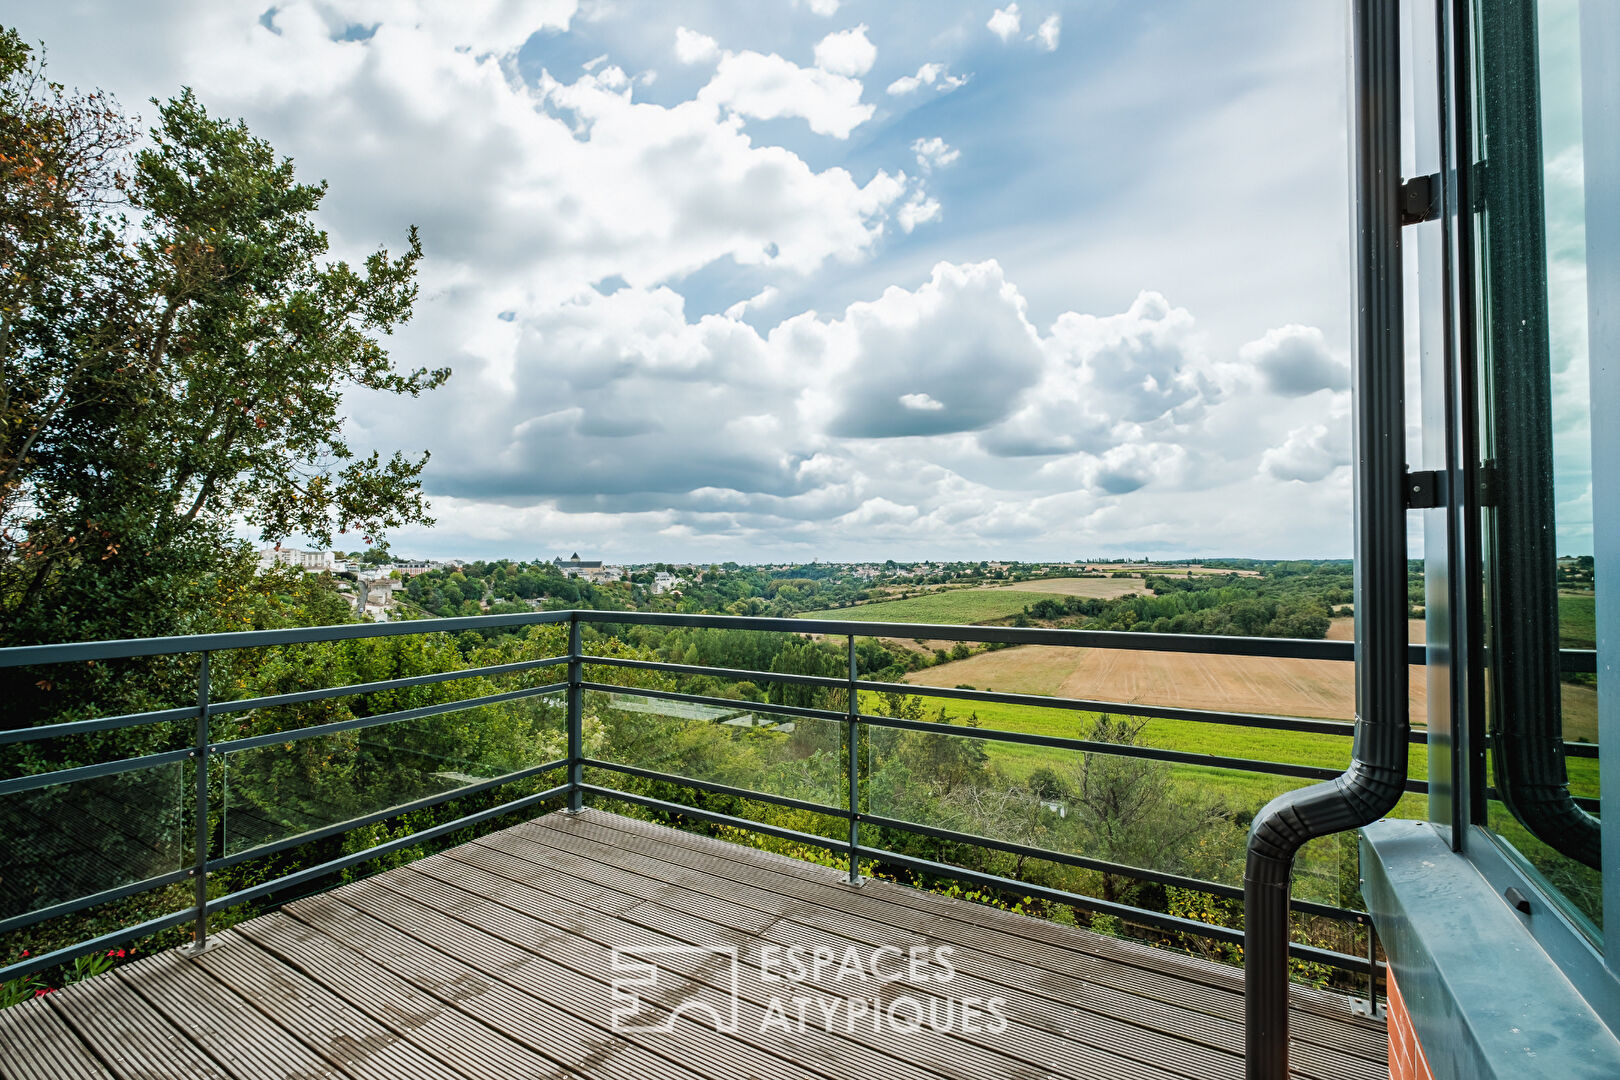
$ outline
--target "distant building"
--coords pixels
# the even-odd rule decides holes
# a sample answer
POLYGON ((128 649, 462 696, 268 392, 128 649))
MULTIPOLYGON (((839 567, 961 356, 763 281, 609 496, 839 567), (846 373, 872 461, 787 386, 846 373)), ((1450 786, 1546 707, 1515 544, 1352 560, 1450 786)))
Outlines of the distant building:
POLYGON ((577 577, 584 576, 589 578, 601 573, 603 566, 603 562, 599 560, 581 560, 577 552, 566 560, 559 557, 555 559, 553 565, 568 577, 577 577))
POLYGON ((600 560, 582 560, 576 551, 569 559, 555 558, 552 564, 568 578, 582 577, 593 583, 617 581, 622 580, 625 575, 624 567, 607 565, 600 560))
POLYGON ((259 554, 259 566, 261 570, 279 564, 297 567, 308 572, 332 571, 339 568, 335 553, 331 551, 305 551, 295 548, 277 545, 264 548, 259 554))
POLYGON ((661 594, 677 588, 681 583, 681 579, 668 572, 658 570, 655 574, 652 586, 653 594, 661 594))

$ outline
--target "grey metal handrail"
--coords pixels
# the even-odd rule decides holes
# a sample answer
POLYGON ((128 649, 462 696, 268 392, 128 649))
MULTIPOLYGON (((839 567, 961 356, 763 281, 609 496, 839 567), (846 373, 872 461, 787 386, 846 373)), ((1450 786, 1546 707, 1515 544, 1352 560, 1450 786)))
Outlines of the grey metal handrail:
MULTIPOLYGON (((559 611, 380 624, 364 624, 0 649, 0 669, 127 657, 217 653, 230 650, 390 636, 568 623, 569 649, 565 655, 223 702, 212 700, 207 675, 201 672, 194 706, 0 731, 0 744, 36 741, 146 723, 196 721, 196 736, 189 748, 0 780, 0 796, 167 763, 196 760, 195 822, 208 821, 208 775, 219 754, 541 695, 567 693, 569 750, 564 758, 228 855, 209 855, 207 828, 195 829, 197 843, 186 868, 0 920, 0 934, 190 879, 197 893, 191 907, 0 969, 0 981, 30 974, 91 952, 191 922, 204 942, 207 916, 486 820, 562 797, 576 810, 586 795, 610 796, 699 819, 810 843, 849 856, 853 876, 865 859, 1066 903, 1172 933, 1190 933, 1233 944, 1242 939, 1238 931, 861 845, 861 823, 1232 898, 1243 895, 1232 886, 876 815, 863 809, 857 748, 861 730, 874 726, 938 732, 940 725, 865 714, 859 710, 860 691, 885 691, 1079 711, 1098 711, 1347 736, 1351 725, 1338 722, 859 680, 853 659, 854 637, 871 635, 1258 656, 1353 660, 1352 643, 1158 634, 598 611, 559 611), (583 745, 584 693, 624 691, 671 700, 736 704, 728 700, 587 679, 587 669, 613 667, 843 689, 849 694, 843 711, 771 704, 771 711, 841 722, 846 730, 848 807, 813 803, 587 757, 583 745), (850 659, 846 677, 825 677, 598 656, 585 652, 582 631, 585 624, 706 627, 845 636, 850 659), (565 781, 538 793, 224 896, 206 896, 207 876, 227 867, 304 845, 465 796, 487 792, 566 768, 565 781), (207 729, 209 717, 480 677, 565 666, 567 679, 491 694, 246 738, 212 739, 207 729), (674 783, 685 788, 791 806, 850 822, 847 841, 798 832, 586 782, 586 768, 674 783)), ((1331 769, 976 727, 958 731, 975 739, 1133 756, 1282 776, 1318 778, 1331 769)), ((1360 957, 1296 944, 1293 955, 1375 977, 1380 967, 1360 957)), ((1320 903, 1297 902, 1297 911, 1369 926, 1364 913, 1320 903)), ((1419 793, 1427 786, 1412 780, 1408 789, 1419 793)))

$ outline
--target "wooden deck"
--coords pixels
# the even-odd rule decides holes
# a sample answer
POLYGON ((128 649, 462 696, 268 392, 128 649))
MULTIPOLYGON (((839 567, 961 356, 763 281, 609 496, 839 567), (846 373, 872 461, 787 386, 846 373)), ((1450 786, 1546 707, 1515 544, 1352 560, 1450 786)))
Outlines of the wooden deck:
MULTIPOLYGON (((1241 974, 1230 968, 880 881, 850 889, 833 870, 592 810, 577 816, 549 815, 239 924, 201 956, 167 951, 0 1013, 0 1072, 7 1080, 260 1078, 605 1078, 675 1080, 746 1077, 820 1080, 1021 1078, 1239 1080, 1242 1071, 1241 974), (772 945, 832 950, 953 946, 949 982, 873 982, 827 976, 809 988, 761 980, 760 949, 772 945), (735 946, 741 959, 734 970, 723 953, 656 955, 659 977, 633 1022, 669 1031, 614 1032, 613 947, 674 945, 735 946), (1002 998, 1008 1027, 998 1035, 981 1005, 974 1032, 963 1032, 959 1019, 913 1033, 849 1016, 851 999, 875 997, 881 1008, 903 994, 920 1003, 1002 998), (773 999, 808 994, 841 1009, 831 1022, 813 1005, 802 1033, 790 1002, 778 1024, 767 1013, 773 999), (708 1002, 726 1018, 733 970, 740 972, 736 1031, 728 1034, 683 1002, 708 1002)), ((1324 1080, 1387 1077, 1385 1026, 1353 1015, 1341 995, 1301 990, 1295 1001, 1293 1063, 1298 1075, 1324 1080)))

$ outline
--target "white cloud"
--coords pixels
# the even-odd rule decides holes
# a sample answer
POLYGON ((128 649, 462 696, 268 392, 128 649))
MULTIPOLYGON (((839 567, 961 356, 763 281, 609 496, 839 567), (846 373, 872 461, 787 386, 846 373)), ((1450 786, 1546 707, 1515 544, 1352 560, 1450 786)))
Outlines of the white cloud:
POLYGON ((1191 312, 1173 306, 1159 293, 1142 292, 1122 314, 1102 317, 1066 312, 1057 319, 1043 345, 1047 360, 1041 379, 1010 418, 980 436, 988 452, 1009 457, 1055 455, 1083 452, 1099 455, 1120 442, 1183 434, 1223 397, 1221 372, 1206 354, 1191 312))
POLYGON ((940 136, 916 139, 911 145, 911 149, 916 155, 919 166, 924 172, 949 166, 960 158, 960 150, 950 147, 940 136))
POLYGON ((769 336, 772 347, 782 352, 784 366, 816 372, 817 378, 800 396, 801 408, 818 428, 842 437, 871 438, 973 431, 1003 419, 1020 393, 1039 376, 1042 360, 1038 336, 1026 320, 1024 300, 994 261, 970 265, 936 264, 929 280, 914 291, 890 286, 878 300, 850 304, 843 319, 825 323, 801 315, 777 327, 769 336), (894 403, 905 395, 925 395, 941 408, 895 410, 894 403))
POLYGON ((986 24, 987 28, 1004 42, 1008 42, 1019 33, 1021 26, 1021 17, 1017 3, 1010 3, 1006 8, 996 9, 986 24))
POLYGON ((840 75, 856 77, 864 75, 871 70, 877 55, 876 46, 865 36, 868 28, 864 23, 854 28, 829 34, 814 46, 815 65, 825 71, 840 75))
POLYGON ((1326 479, 1336 470, 1350 464, 1349 420, 1347 411, 1337 411, 1330 422, 1309 424, 1292 430, 1282 445, 1265 451, 1261 458, 1260 469, 1278 480, 1312 483, 1326 479))
POLYGON ((676 28, 674 50, 677 59, 680 63, 690 65, 711 62, 718 59, 720 52, 717 41, 712 37, 681 26, 676 28))
POLYGON ((934 86, 938 92, 945 93, 964 85, 971 79, 970 75, 950 75, 947 65, 936 62, 928 62, 921 65, 914 76, 901 76, 889 84, 886 91, 890 95, 903 96, 914 92, 924 85, 934 86))
POLYGON ((805 118, 813 132, 847 140, 853 129, 872 117, 876 107, 861 102, 863 87, 859 80, 816 68, 802 68, 775 54, 768 55, 747 51, 740 53, 724 52, 712 81, 699 91, 698 100, 723 106, 739 115, 764 120, 791 117, 805 118))
POLYGON ((940 219, 942 208, 938 201, 917 190, 896 212, 895 219, 905 233, 910 234, 916 227, 940 219))
POLYGON ((1349 370, 1347 364, 1331 355, 1321 331, 1317 328, 1290 324, 1269 330, 1262 338, 1245 344, 1240 350, 1241 359, 1255 368, 1270 391, 1283 397, 1299 397, 1325 390, 1343 390, 1349 387, 1349 370))
POLYGON ((836 14, 840 6, 841 0, 805 0, 806 5, 813 14, 823 17, 831 17, 836 14))
POLYGON ((733 304, 726 309, 724 313, 727 319, 740 320, 747 311, 754 310, 771 305, 780 296, 780 290, 775 286, 766 286, 758 293, 751 297, 733 304))
POLYGON ((910 393, 901 395, 898 400, 902 407, 912 410, 921 411, 940 411, 946 408, 944 404, 926 393, 910 393))
POLYGON ((1043 20, 1038 29, 1035 36, 1040 42, 1043 48, 1048 51, 1055 51, 1059 45, 1061 29, 1061 18, 1059 14, 1053 13, 1043 20))

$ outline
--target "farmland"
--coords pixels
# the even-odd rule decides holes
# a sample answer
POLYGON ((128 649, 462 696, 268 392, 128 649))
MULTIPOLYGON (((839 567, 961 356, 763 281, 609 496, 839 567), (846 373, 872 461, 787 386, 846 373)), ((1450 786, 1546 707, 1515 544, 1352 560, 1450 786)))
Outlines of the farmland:
MULTIPOLYGON (((1354 669, 1349 662, 1038 646, 1025 646, 989 652, 909 674, 906 681, 950 687, 966 684, 981 689, 1106 701, 1347 720, 1354 716, 1354 669)), ((1413 668, 1409 684, 1414 715, 1422 716, 1427 701, 1422 669, 1413 668)))
POLYGON ((974 588, 935 592, 900 600, 884 601, 834 610, 809 613, 800 617, 879 622, 910 622, 928 624, 968 625, 1013 617, 1043 596, 1018 589, 978 589, 974 588))
POLYGON ((1147 595, 1150 591, 1140 577, 1126 578, 1085 578, 1071 577, 1037 579, 1006 585, 982 586, 983 589, 1006 592, 1038 593, 1111 599, 1134 593, 1147 595))

